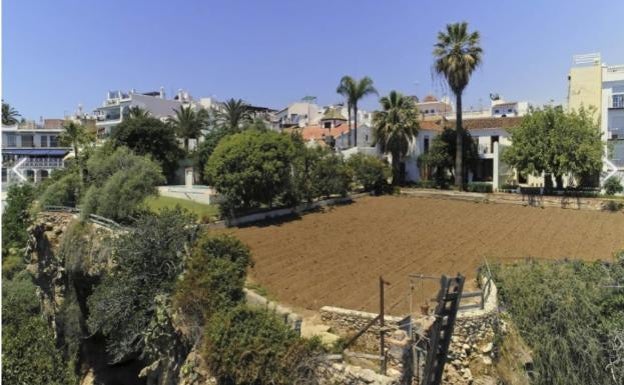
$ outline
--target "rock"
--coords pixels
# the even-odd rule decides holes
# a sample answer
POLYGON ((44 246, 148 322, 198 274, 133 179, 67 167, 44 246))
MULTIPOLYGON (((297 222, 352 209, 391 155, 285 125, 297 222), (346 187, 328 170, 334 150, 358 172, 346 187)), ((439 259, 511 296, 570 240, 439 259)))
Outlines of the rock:
POLYGON ((482 359, 483 364, 488 365, 492 365, 493 361, 491 360, 493 359, 488 356, 483 356, 482 359))
POLYGON ((494 343, 490 342, 481 347, 481 352, 485 354, 491 352, 493 348, 493 344, 494 343))

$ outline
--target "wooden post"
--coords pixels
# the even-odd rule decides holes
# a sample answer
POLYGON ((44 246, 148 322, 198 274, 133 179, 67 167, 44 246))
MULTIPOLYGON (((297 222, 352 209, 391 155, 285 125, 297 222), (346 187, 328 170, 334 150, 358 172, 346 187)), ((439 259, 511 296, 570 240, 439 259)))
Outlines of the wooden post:
POLYGON ((382 375, 386 375, 386 368, 385 341, 385 323, 384 300, 384 285, 388 285, 390 282, 385 282, 381 275, 379 278, 380 300, 380 311, 379 315, 380 327, 380 356, 382 357, 380 371, 382 375))

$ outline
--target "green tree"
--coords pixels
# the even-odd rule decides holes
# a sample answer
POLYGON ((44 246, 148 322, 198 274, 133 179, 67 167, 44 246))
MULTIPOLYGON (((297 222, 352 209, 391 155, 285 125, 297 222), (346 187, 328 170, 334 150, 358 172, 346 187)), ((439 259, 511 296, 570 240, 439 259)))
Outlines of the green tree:
POLYGON ((91 142, 93 142, 94 138, 88 131, 84 125, 76 123, 72 121, 67 121, 63 126, 63 130, 59 138, 59 142, 63 145, 70 146, 73 148, 75 158, 79 160, 79 149, 83 146, 91 142))
POLYGON ((160 120, 150 116, 145 110, 142 110, 137 107, 133 107, 128 118, 124 120, 114 128, 110 136, 110 140, 114 147, 124 146, 130 149, 137 155, 149 155, 161 165, 165 174, 171 181, 177 168, 178 161, 181 157, 183 151, 179 148, 174 131, 167 125, 160 120))
POLYGON ((347 102, 349 119, 349 126, 348 145, 351 146, 351 114, 353 110, 353 118, 354 144, 357 148, 358 143, 357 138, 358 102, 366 96, 374 94, 377 95, 377 91, 373 85, 373 80, 369 77, 365 77, 359 80, 356 80, 350 76, 343 76, 337 88, 337 93, 345 97, 347 102))
POLYGON ((248 104, 240 99, 235 99, 231 98, 224 102, 220 110, 216 111, 216 121, 218 125, 231 133, 236 133, 241 131, 241 127, 252 120, 248 104))
POLYGON ((388 179, 391 175, 390 167, 378 157, 359 153, 352 156, 348 159, 347 164, 352 171, 356 182, 364 188, 364 191, 371 191, 378 194, 382 192, 387 184, 388 179))
POLYGON ((102 147, 90 158, 87 164, 90 186, 81 202, 84 215, 94 213, 118 221, 126 221, 131 216, 138 212, 145 197, 157 194, 156 186, 165 182, 160 166, 148 158, 136 155, 125 147, 119 147, 111 152, 110 148, 102 147))
POLYGON ((439 32, 433 53, 435 59, 434 70, 445 79, 456 98, 456 132, 455 183, 461 191, 464 183, 463 148, 462 103, 462 95, 475 69, 481 64, 483 51, 480 45, 480 35, 478 31, 469 33, 466 21, 461 23, 447 24, 445 32, 439 32))
POLYGON ((312 167, 311 174, 312 185, 315 192, 315 196, 328 198, 332 195, 339 194, 337 195, 345 196, 349 190, 352 177, 351 171, 344 161, 342 157, 331 151, 324 149, 319 149, 319 155, 312 167))
POLYGON ((566 112, 559 106, 555 107, 547 106, 543 108, 531 109, 518 127, 511 129, 511 145, 504 153, 502 157, 504 161, 522 173, 537 175, 544 173, 546 188, 552 187, 551 175, 555 178, 557 188, 563 188, 563 175, 568 174, 581 178, 585 175, 595 174, 601 170, 604 145, 598 125, 593 116, 593 111, 582 108, 578 111, 566 112))
POLYGON ((2 124, 7 126, 11 126, 17 124, 18 122, 18 117, 21 117, 17 110, 12 107, 7 103, 3 101, 2 102, 2 124))
POLYGON ((6 256, 10 248, 25 248, 28 239, 28 235, 26 230, 32 222, 31 216, 29 211, 30 207, 34 200, 35 189, 31 184, 25 183, 20 185, 15 184, 9 186, 6 198, 6 204, 3 209, 2 222, 2 254, 6 256))
POLYGON ((380 102, 382 109, 381 111, 376 111, 373 116, 373 127, 374 142, 380 145, 383 153, 390 152, 392 156, 392 162, 393 184, 397 184, 402 180, 402 176, 400 172, 400 163, 403 157, 407 155, 410 143, 416 138, 419 130, 418 115, 418 111, 413 99, 405 96, 396 91, 391 91, 389 95, 381 98, 380 102))
POLYGON ((226 137, 220 141, 206 165, 205 174, 208 180, 225 199, 221 207, 227 215, 232 215, 236 210, 247 209, 265 204, 271 206, 277 199, 288 191, 290 184, 291 163, 294 153, 293 144, 288 136, 275 132, 244 131, 244 132, 226 137))
POLYGON ((197 139, 202 135, 202 131, 207 128, 209 116, 207 111, 203 108, 196 111, 190 106, 181 106, 179 109, 175 110, 175 117, 172 117, 169 121, 178 136, 184 139, 184 146, 187 153, 189 149, 189 139, 197 139))
POLYGON ((113 247, 113 253, 115 266, 110 273, 106 275, 87 300, 89 315, 87 322, 90 333, 102 333, 106 338, 107 350, 115 363, 132 354, 141 353, 145 345, 145 334, 155 314, 157 295, 171 295, 178 276, 183 270, 183 250, 191 235, 192 229, 187 225, 195 220, 190 215, 178 209, 172 210, 165 209, 158 214, 142 215, 132 227, 119 235, 113 247))
POLYGON ((204 136, 204 138, 198 145, 197 149, 194 154, 194 164, 199 173, 200 179, 202 182, 207 183, 205 175, 205 167, 210 157, 221 140, 229 134, 228 130, 219 126, 215 126, 208 131, 204 136))
MULTIPOLYGON (((434 138, 428 152, 419 156, 419 162, 422 167, 427 167, 433 170, 437 184, 443 187, 447 184, 447 174, 456 175, 455 169, 456 139, 457 135, 455 130, 451 128, 445 128, 442 133, 434 138)), ((477 144, 468 131, 463 130, 463 143, 462 147, 463 153, 463 160, 462 164, 464 168, 463 172, 465 176, 468 169, 475 170, 476 164, 479 158, 477 144)))

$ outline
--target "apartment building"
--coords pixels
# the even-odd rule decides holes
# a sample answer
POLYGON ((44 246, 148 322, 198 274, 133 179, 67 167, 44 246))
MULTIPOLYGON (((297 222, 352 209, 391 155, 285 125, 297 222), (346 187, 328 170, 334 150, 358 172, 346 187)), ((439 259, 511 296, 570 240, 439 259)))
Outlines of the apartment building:
POLYGON ((608 65, 602 62, 600 53, 593 53, 573 56, 573 65, 569 72, 568 105, 569 110, 577 110, 582 107, 588 108, 593 106, 597 111, 596 119, 600 119, 600 125, 603 138, 606 142, 605 153, 601 183, 612 176, 618 175, 624 178, 624 65, 608 65))

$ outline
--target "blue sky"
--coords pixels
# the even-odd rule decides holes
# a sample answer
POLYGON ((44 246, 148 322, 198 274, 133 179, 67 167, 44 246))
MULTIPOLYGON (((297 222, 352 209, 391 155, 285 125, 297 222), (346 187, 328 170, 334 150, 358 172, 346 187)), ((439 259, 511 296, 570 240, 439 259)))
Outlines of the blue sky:
MULTIPOLYGON (((444 93, 441 81, 431 78, 432 49, 437 33, 446 23, 465 20, 482 33, 484 65, 476 72, 466 92, 464 106, 487 104, 489 92, 497 92, 508 100, 528 100, 536 104, 566 101, 567 75, 573 53, 599 52, 608 64, 624 64, 623 1, 486 1, 344 0, 324 1, 230 0, 226 1, 88 0, 4 0, 2 14, 2 97, 28 118, 60 117, 82 103, 88 111, 98 106, 109 89, 149 91, 164 86, 167 92, 184 87, 194 96, 239 97, 253 104, 279 108, 306 95, 317 95, 319 103, 325 104, 341 101, 334 91, 341 75, 371 76, 381 94, 394 89, 410 94, 444 93)), ((364 101, 363 108, 376 108, 376 97, 364 101)))

